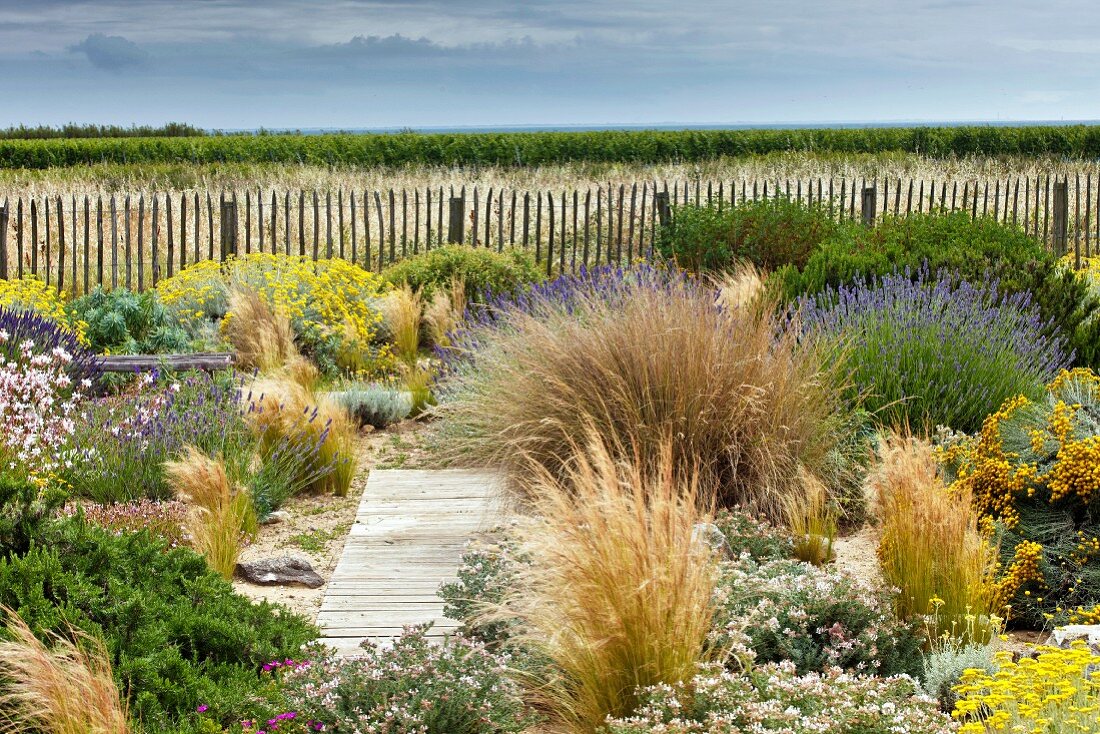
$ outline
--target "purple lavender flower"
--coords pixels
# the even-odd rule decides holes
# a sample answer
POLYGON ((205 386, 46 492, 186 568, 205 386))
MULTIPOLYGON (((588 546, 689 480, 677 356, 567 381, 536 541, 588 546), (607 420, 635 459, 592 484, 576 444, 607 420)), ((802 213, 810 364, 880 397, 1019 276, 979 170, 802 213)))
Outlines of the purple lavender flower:
POLYGON ((996 281, 976 286, 944 271, 932 278, 926 267, 915 273, 906 271, 823 292, 800 302, 797 316, 806 335, 836 343, 866 404, 884 422, 915 420, 966 431, 978 430, 983 419, 1006 399, 1019 394, 1032 396, 1073 358, 1062 338, 1051 337, 1028 293, 999 295, 996 281))

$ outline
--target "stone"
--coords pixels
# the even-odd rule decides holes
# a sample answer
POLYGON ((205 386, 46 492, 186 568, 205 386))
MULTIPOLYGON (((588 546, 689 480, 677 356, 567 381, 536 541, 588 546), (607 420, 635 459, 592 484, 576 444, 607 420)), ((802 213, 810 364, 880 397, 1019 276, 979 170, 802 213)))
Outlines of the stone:
POLYGON ((692 538, 692 543, 703 543, 718 554, 721 560, 734 560, 734 555, 732 549, 724 533, 714 523, 698 523, 693 527, 692 538))
POLYGON ((1054 630, 1051 635, 1048 644, 1063 648, 1068 648, 1076 641, 1080 640, 1086 642, 1091 650, 1095 653, 1100 654, 1100 625, 1068 625, 1054 630))
POLYGON ((238 563, 235 570, 237 576, 250 583, 261 585, 299 585, 311 588, 318 588, 325 583, 324 579, 316 573, 309 562, 302 557, 284 556, 238 563))
POLYGON ((267 525, 285 522, 291 519, 291 514, 285 510, 277 510, 272 512, 263 520, 261 524, 267 525))

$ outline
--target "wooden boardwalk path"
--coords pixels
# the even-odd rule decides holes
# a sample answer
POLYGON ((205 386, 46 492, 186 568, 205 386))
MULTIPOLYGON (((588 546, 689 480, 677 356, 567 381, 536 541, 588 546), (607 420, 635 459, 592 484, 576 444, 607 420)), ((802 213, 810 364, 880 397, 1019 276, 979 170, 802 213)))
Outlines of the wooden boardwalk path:
POLYGON ((454 580, 465 544, 476 532, 491 529, 501 518, 501 495, 497 476, 488 472, 453 470, 435 471, 375 470, 370 473, 367 486, 340 559, 325 592, 317 622, 322 631, 322 642, 347 655, 354 654, 363 638, 383 642, 399 635, 403 625, 435 621, 430 634, 438 638, 458 625, 442 616, 443 602, 435 593, 442 582, 454 580))

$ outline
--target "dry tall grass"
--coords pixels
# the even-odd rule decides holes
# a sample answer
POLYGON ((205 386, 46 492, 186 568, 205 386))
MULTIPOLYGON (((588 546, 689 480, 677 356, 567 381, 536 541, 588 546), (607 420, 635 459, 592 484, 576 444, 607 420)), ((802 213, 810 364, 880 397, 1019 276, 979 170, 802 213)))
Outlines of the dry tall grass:
POLYGON ((834 477, 846 410, 836 386, 839 380, 813 345, 799 344, 796 334, 783 329, 771 309, 717 309, 713 292, 688 281, 661 286, 644 278, 624 281, 622 294, 609 303, 595 287, 579 295, 571 314, 547 304, 531 313, 520 309, 503 310, 493 324, 472 326, 461 347, 472 359, 457 364, 444 385, 446 397, 440 404, 444 441, 456 463, 498 466, 507 470, 522 494, 534 497, 539 489, 530 480, 529 457, 558 475, 572 458, 572 443, 590 423, 614 445, 638 447, 641 456, 656 459, 661 441, 673 436, 673 460, 679 471, 698 471, 700 481, 716 490, 723 505, 741 505, 781 523, 785 520, 785 500, 801 466, 827 481, 834 477))
POLYGON ((1001 611, 992 609, 997 553, 980 531, 969 493, 948 491, 937 471, 937 464, 929 442, 903 433, 893 432, 882 441, 880 449, 881 462, 867 478, 881 526, 879 553, 883 575, 888 583, 900 589, 896 604, 899 617, 905 619, 932 613, 937 606, 940 631, 961 633, 966 627, 966 616, 971 613, 985 622, 978 627, 987 635, 989 629, 988 614, 1001 611))
POLYGON ((798 476, 801 491, 794 490, 788 497, 786 507, 788 526, 794 541, 794 555, 800 560, 820 567, 835 557, 834 545, 838 529, 839 512, 829 498, 828 490, 820 480, 804 470, 800 470, 798 476))
POLYGON ((51 649, 37 639, 26 623, 12 610, 3 607, 2 612, 7 616, 6 639, 0 641, 0 730, 5 734, 128 734, 130 730, 125 705, 114 682, 109 655, 102 641, 73 630, 77 645, 60 637, 53 639, 51 649))
POLYGON ((704 643, 710 628, 717 562, 710 547, 693 539, 694 526, 708 517, 709 500, 697 474, 678 468, 673 441, 667 437, 656 445, 657 456, 642 460, 640 447, 630 450, 608 444, 593 427, 587 431, 588 445, 574 452, 561 475, 551 473, 536 460, 530 464, 536 521, 526 529, 523 548, 532 561, 520 571, 515 593, 503 603, 503 615, 520 619, 522 641, 547 660, 558 674, 549 680, 533 675, 527 680, 533 703, 549 713, 555 725, 568 732, 589 734, 602 726, 607 716, 628 716, 637 704, 639 687, 689 680, 708 653, 704 643))
POLYGON ((432 345, 445 349, 451 345, 450 334, 463 319, 467 305, 467 300, 464 281, 460 278, 452 278, 449 288, 437 290, 434 294, 432 300, 424 307, 424 321, 427 327, 429 340, 432 345))
POLYGON ((228 317, 222 322, 225 335, 237 354, 237 363, 241 368, 265 373, 281 368, 300 356, 294 341, 294 332, 288 316, 273 309, 263 297, 252 289, 235 287, 230 290, 228 317))
POLYGON ((357 461, 354 448, 357 425, 343 406, 329 396, 317 393, 300 381, 283 377, 262 378, 254 381, 247 392, 257 402, 246 414, 246 419, 268 447, 284 442, 296 443, 311 450, 318 446, 313 460, 302 464, 300 481, 310 492, 321 493, 330 492, 338 496, 346 496, 354 477, 357 461), (329 466, 333 466, 333 471, 324 471, 329 466))
POLYGON ((723 274, 716 284, 718 289, 718 304, 725 309, 750 308, 757 307, 765 296, 765 276, 751 261, 737 265, 731 272, 723 274))
POLYGON ((395 288, 387 294, 382 302, 382 310, 398 357, 407 365, 414 365, 418 357, 421 330, 423 305, 419 293, 413 291, 411 287, 406 284, 395 288))
POLYGON ((251 497, 245 489, 231 486, 222 460, 210 458, 194 447, 187 446, 178 460, 165 463, 165 469, 170 485, 180 499, 190 505, 187 521, 187 529, 195 549, 205 556, 210 567, 227 579, 232 578, 239 555, 242 541, 247 535, 254 535, 257 529, 257 518, 251 497))

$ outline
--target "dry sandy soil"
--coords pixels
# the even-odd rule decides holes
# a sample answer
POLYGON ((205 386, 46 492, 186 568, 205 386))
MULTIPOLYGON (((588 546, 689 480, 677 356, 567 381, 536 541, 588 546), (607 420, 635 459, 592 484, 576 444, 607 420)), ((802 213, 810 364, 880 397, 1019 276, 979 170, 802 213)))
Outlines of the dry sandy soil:
MULTIPOLYGON (((410 468, 423 465, 426 455, 421 446, 425 424, 415 421, 406 421, 382 431, 367 430, 360 434, 357 447, 358 469, 348 495, 342 498, 329 495, 295 497, 283 508, 291 515, 287 520, 261 527, 259 537, 242 551, 241 560, 246 561, 287 555, 304 557, 327 582, 336 566, 365 488, 370 470, 374 468, 410 468)), ((261 586, 237 580, 233 584, 237 591, 254 599, 265 599, 283 604, 311 620, 315 620, 325 591, 325 586, 315 589, 293 586, 261 586)))

